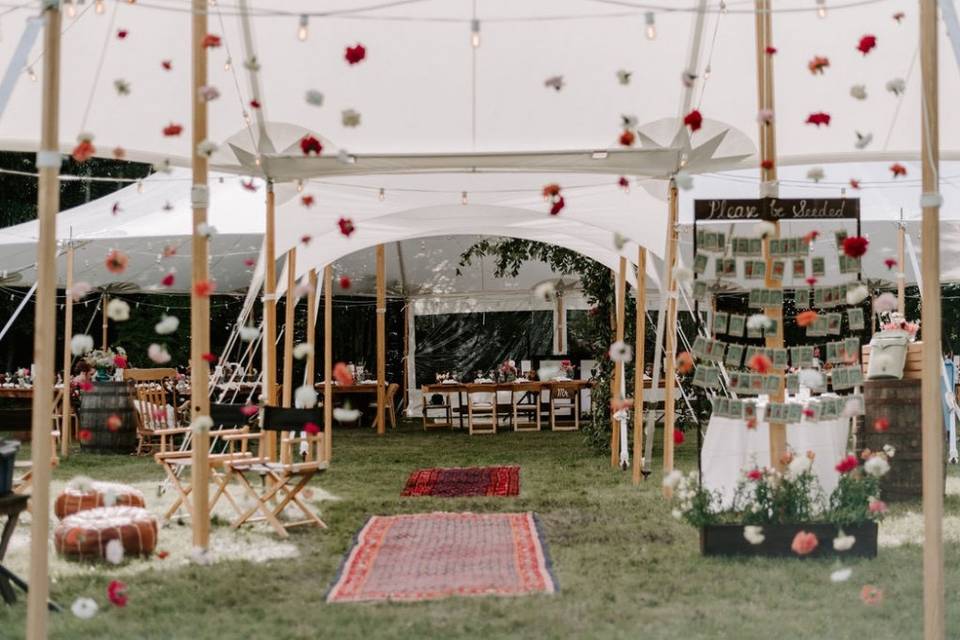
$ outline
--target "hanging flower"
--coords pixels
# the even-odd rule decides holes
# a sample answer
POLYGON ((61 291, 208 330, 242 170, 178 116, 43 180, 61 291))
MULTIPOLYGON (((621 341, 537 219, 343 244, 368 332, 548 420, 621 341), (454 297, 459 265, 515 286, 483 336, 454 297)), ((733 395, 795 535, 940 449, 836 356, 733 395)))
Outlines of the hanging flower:
POLYGON ((890 469, 889 463, 883 455, 873 455, 864 463, 864 471, 869 475, 879 478, 886 474, 890 469))
POLYGON ((544 87, 551 88, 558 92, 562 90, 565 85, 563 75, 556 75, 547 78, 544 82, 544 87))
POLYGON ((842 244, 842 249, 845 255, 851 258, 860 258, 866 253, 869 243, 868 239, 862 236, 851 236, 844 238, 842 244))
POLYGON ((107 305, 106 313, 109 319, 118 322, 128 321, 130 314, 130 308, 127 302, 118 298, 112 298, 107 305))
POLYGON ((255 99, 251 99, 249 102, 249 105, 252 109, 259 110, 262 106, 259 100, 255 99))
POLYGON ((870 51, 876 47, 877 39, 874 35, 863 35, 860 39, 856 48, 864 55, 867 55, 870 51))
POLYGON ((313 353, 314 350, 312 344, 303 342, 305 343, 298 343, 294 348, 292 353, 295 359, 299 360, 303 360, 313 353))
POLYGON ((683 121, 684 125, 690 127, 691 132, 695 132, 701 128, 703 120, 703 118, 699 110, 694 109, 685 116, 683 121))
POLYGON ((120 160, 124 159, 126 155, 125 148, 118 146, 112 150, 112 154, 115 159, 120 160))
POLYGON ((803 238, 806 243, 811 244, 816 241, 819 236, 819 231, 813 230, 804 235, 803 238))
POLYGON ((888 418, 884 417, 878 417, 874 422, 873 426, 874 430, 880 433, 886 432, 889 428, 890 423, 888 418))
POLYGON ((118 607, 122 607, 126 606, 128 600, 127 591, 127 585, 122 582, 113 579, 109 584, 107 590, 107 595, 110 602, 118 607))
POLYGON ((885 85, 886 90, 898 97, 904 93, 906 89, 906 83, 904 79, 900 78, 895 78, 888 81, 885 85))
POLYGON ((345 218, 340 218, 337 223, 341 234, 348 237, 355 231, 355 228, 352 220, 345 218))
POLYGON ((341 122, 344 127, 354 128, 360 125, 361 121, 361 114, 357 111, 353 109, 346 109, 341 112, 341 122))
POLYGON ((84 334, 74 334, 71 339, 71 353, 75 356, 81 356, 93 350, 94 346, 94 341, 92 336, 84 334))
POLYGON ((907 175, 907 170, 905 166, 899 163, 894 163, 889 168, 894 178, 907 175))
POLYGON ((633 354, 631 346, 622 341, 615 341, 610 347, 608 353, 611 361, 621 363, 628 363, 632 360, 633 354))
POLYGON ((876 498, 871 498, 868 503, 868 512, 875 514, 884 514, 888 509, 886 503, 876 498))
POLYGON ((155 333, 162 335, 167 335, 177 332, 179 325, 179 319, 175 316, 163 315, 161 321, 155 325, 155 333))
POLYGON ((178 136, 182 133, 183 127, 181 124, 171 123, 163 128, 162 132, 165 137, 173 137, 178 136))
POLYGON ((897 309, 899 305, 896 296, 889 292, 886 292, 874 299, 874 310, 878 313, 889 312, 897 309))
POLYGON ((170 60, 162 60, 161 63, 162 68, 166 71, 168 71, 172 70, 172 61, 170 60))
POLYGON ((846 296, 847 304, 853 306, 858 305, 864 301, 868 297, 869 293, 868 289, 865 285, 861 284, 848 290, 846 296))
POLYGON ((758 353, 751 357, 747 364, 749 368, 762 374, 768 373, 771 369, 773 365, 769 357, 762 353, 758 353))
POLYGON ((622 85, 629 85, 632 77, 632 72, 624 69, 619 69, 616 73, 617 81, 622 85))
POLYGON ((249 404, 244 404, 240 409, 241 414, 248 418, 251 417, 259 412, 259 408, 257 405, 249 404))
POLYGON ((211 352, 206 352, 201 355, 201 359, 207 363, 212 365, 217 363, 219 361, 219 357, 215 353, 211 352))
POLYGON ((341 275, 339 278, 339 286, 345 290, 350 288, 351 284, 351 279, 346 275, 341 275))
POLYGON ((831 120, 831 116, 824 112, 816 112, 810 114, 805 122, 808 124, 815 124, 818 128, 822 125, 826 125, 829 126, 831 120))
POLYGON ((762 480, 763 476, 763 472, 757 468, 753 468, 746 473, 746 477, 750 480, 756 482, 762 480))
POLYGON ((765 47, 765 53, 768 55, 775 55, 778 51, 776 47, 769 45, 765 47))
POLYGON ((683 431, 679 429, 675 428, 673 432, 673 440, 674 444, 678 446, 683 444, 685 441, 685 436, 683 431))
POLYGON ((823 74, 826 68, 830 66, 830 62, 827 57, 815 56, 808 62, 808 68, 812 74, 823 74))
POLYGON ((157 364, 166 364, 172 359, 165 345, 153 343, 148 347, 148 358, 153 362, 157 364))
POLYGON ((324 99, 324 94, 317 90, 308 90, 305 95, 305 99, 307 103, 313 106, 322 106, 324 99))
POLYGON ((841 534, 834 538, 832 543, 834 550, 843 552, 851 549, 855 543, 855 537, 851 535, 845 535, 841 534))
POLYGON ((873 140, 873 134, 871 133, 862 134, 859 132, 855 132, 856 137, 855 146, 856 149, 861 150, 865 149, 873 140))
POLYGON ((193 285, 193 292, 199 297, 205 298, 210 296, 215 289, 215 284, 209 280, 200 280, 193 285))
POLYGON ((323 147, 320 141, 315 137, 309 134, 300 139, 300 147, 304 155, 309 156, 311 152, 319 156, 321 154, 323 147))
POLYGON ((899 24, 902 22, 905 17, 905 13, 901 11, 897 11, 899 12, 894 13, 892 17, 899 24))
POLYGON ((352 47, 346 47, 345 52, 345 60, 351 65, 357 64, 366 58, 366 50, 364 46, 358 43, 352 47))
POLYGON ((122 421, 120 417, 116 414, 111 414, 107 419, 105 425, 110 432, 117 432, 122 426, 122 421))
POLYGON ((620 176, 618 180, 618 186, 624 190, 624 191, 629 192, 630 186, 629 180, 625 176, 620 176))
POLYGON ((856 179, 852 178, 849 181, 849 185, 852 189, 856 190, 860 190, 861 186, 860 181, 856 179))
POLYGON ((202 40, 201 43, 204 48, 216 48, 220 47, 222 43, 220 36, 212 34, 206 34, 202 40))
POLYGON ((554 200, 551 207, 549 211, 550 215, 557 215, 565 206, 565 199, 561 196, 554 200))
MULTIPOLYGON (((81 429, 78 433, 78 437, 82 443, 86 443, 90 442, 93 438, 93 432, 88 429, 81 429)), ((83 391, 89 391, 93 389, 92 383, 89 383, 89 388, 83 391)))
POLYGON ((835 467, 836 471, 841 474, 846 474, 854 470, 858 467, 858 462, 856 456, 850 454, 837 463, 835 467))
POLYGON ((129 82, 123 79, 118 78, 114 80, 114 86, 115 90, 119 96, 125 96, 129 95, 131 90, 131 86, 129 82))
POLYGON ((807 555, 813 552, 818 545, 818 540, 815 534, 811 532, 799 531, 795 536, 791 544, 791 550, 798 555, 807 555))
POLYGON ((313 387, 314 386, 308 384, 298 387, 294 392, 295 407, 309 409, 314 408, 317 404, 318 398, 317 393, 313 387))
POLYGON ((332 373, 334 380, 340 385, 348 386, 354 384, 354 379, 352 374, 346 364, 342 362, 337 362, 334 366, 332 373))
POLYGON ((769 159, 765 159, 761 161, 760 166, 763 169, 768 171, 772 170, 775 166, 774 160, 769 159))
POLYGON ((825 177, 825 173, 822 167, 817 166, 809 169, 807 173, 807 178, 817 183, 825 177))
POLYGON ((75 617, 82 619, 91 619, 98 613, 98 606, 96 601, 88 597, 78 597, 71 606, 71 611, 75 617))
POLYGON ((80 133, 77 138, 78 142, 71 154, 72 158, 79 163, 83 163, 95 154, 96 150, 92 142, 94 138, 93 134, 87 133, 80 133))
MULTIPOLYGON (((751 545, 758 545, 764 542, 765 538, 762 527, 755 525, 748 525, 744 527, 743 536, 751 545)), ((758 469, 756 473, 760 473, 758 469)))
POLYGON ((312 240, 312 236, 308 234, 304 234, 300 239, 301 243, 305 245, 309 245, 312 240))
POLYGON ((245 258, 243 262, 246 267, 252 267, 256 265, 256 259, 248 257, 249 258, 245 258))
POLYGON ((619 138, 619 142, 621 146, 630 147, 634 144, 636 137, 634 133, 630 130, 624 130, 621 134, 619 138))
POLYGON ((878 587, 869 584, 862 587, 860 594, 860 598, 863 603, 868 606, 872 606, 881 604, 883 600, 883 590, 878 587))
POLYGON ((315 435, 321 432, 321 430, 319 426, 312 422, 308 422, 304 424, 303 431, 310 435, 315 435))
POLYGON ((774 118, 774 114, 772 109, 761 109, 758 113, 757 119, 760 124, 768 125, 773 123, 774 118))
POLYGON ((333 409, 333 416, 336 421, 343 423, 351 423, 357 421, 360 417, 361 414, 359 410, 342 407, 337 407, 333 409))
POLYGON ((689 352, 685 351, 677 354, 676 363, 677 371, 682 375, 687 375, 693 372, 694 368, 694 360, 692 356, 689 352))
POLYGON ((248 180, 242 180, 241 184, 244 189, 248 191, 255 192, 259 189, 255 182, 253 178, 252 178, 248 180))
POLYGON ((313 206, 315 199, 313 195, 307 194, 301 195, 301 203, 303 207, 309 208, 313 206))
POLYGON ((885 266, 890 270, 898 264, 897 260, 893 258, 886 258, 884 261, 885 266))
POLYGON ((850 91, 850 95, 854 98, 861 101, 865 100, 867 97, 867 91, 865 85, 861 84, 856 84, 851 86, 850 91))
POLYGON ((175 279, 175 275, 173 271, 171 271, 163 277, 161 281, 161 285, 165 287, 170 287, 174 285, 175 279))
POLYGON ((238 334, 241 340, 245 342, 250 342, 256 339, 260 334, 259 327, 251 326, 243 326, 238 330, 238 334))

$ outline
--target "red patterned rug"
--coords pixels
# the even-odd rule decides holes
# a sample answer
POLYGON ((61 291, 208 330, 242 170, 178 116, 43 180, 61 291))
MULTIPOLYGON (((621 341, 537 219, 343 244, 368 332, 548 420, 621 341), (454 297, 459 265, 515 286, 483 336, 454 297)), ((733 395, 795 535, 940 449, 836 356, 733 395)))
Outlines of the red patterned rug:
POLYGON ((409 477, 401 496, 467 497, 482 496, 515 496, 519 494, 519 466, 494 466, 492 467, 446 468, 432 468, 415 470, 409 477))
POLYGON ((360 531, 327 595, 327 602, 396 601, 420 601, 455 596, 482 595, 512 596, 555 592, 557 588, 537 519, 533 513, 484 513, 436 513, 371 517, 360 531))

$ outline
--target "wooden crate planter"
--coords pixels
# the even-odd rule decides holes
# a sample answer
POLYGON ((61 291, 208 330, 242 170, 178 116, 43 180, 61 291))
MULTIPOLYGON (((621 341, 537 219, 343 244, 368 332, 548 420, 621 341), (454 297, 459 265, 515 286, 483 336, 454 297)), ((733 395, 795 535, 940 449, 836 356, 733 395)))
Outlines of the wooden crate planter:
POLYGON ((846 551, 834 551, 832 541, 838 534, 838 526, 826 523, 790 524, 764 525, 762 528, 765 539, 761 544, 753 545, 744 538, 744 526, 731 524, 708 525, 701 528, 700 533, 701 554, 705 556, 732 557, 799 557, 790 548, 796 534, 800 531, 812 532, 817 536, 819 544, 814 551, 804 557, 820 558, 833 557, 845 557, 876 558, 878 550, 877 544, 878 526, 874 521, 860 525, 844 527, 844 534, 855 536, 855 543, 852 548, 846 551))

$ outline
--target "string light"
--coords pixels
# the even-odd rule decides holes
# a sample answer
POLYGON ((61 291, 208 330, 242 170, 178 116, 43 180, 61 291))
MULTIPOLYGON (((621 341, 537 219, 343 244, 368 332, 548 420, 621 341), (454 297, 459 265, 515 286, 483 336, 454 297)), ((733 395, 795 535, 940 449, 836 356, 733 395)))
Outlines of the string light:
POLYGON ((65 9, 67 17, 74 18, 76 14, 76 8, 74 4, 73 0, 67 0, 66 4, 66 9, 65 9))
POLYGON ((105 11, 105 7, 104 0, 95 0, 95 13, 98 15, 102 15, 105 11))
POLYGON ((467 205, 468 203, 468 196, 467 191, 462 191, 461 196, 461 204, 463 205, 467 205))
POLYGON ((656 36, 655 14, 651 11, 647 11, 645 14, 646 36, 648 40, 654 40, 656 36))
POLYGON ((33 66, 28 66, 26 69, 27 74, 30 80, 35 82, 37 80, 37 76, 35 72, 32 67, 33 66))
POLYGON ((297 181, 297 191, 298 193, 302 193, 304 188, 303 180, 302 179, 297 181))
POLYGON ((297 36, 300 41, 306 41, 308 37, 308 23, 309 17, 305 14, 301 14, 299 21, 299 25, 297 33, 297 36))
POLYGON ((723 16, 727 14, 727 6, 725 1, 721 0, 719 6, 720 12, 723 16))
POLYGON ((711 66, 709 63, 705 68, 704 73, 704 80, 709 79, 710 76, 712 71, 711 66))
POLYGON ((137 192, 139 193, 143 193, 144 191, 144 184, 142 180, 138 180, 137 183, 137 192))
POLYGON ((224 65, 224 70, 226 71, 230 71, 231 67, 231 59, 232 58, 228 57, 225 62, 224 65))
POLYGON ((817 8, 817 14, 819 18, 826 18, 827 14, 826 0, 816 0, 817 8))
POLYGON ((385 200, 385 192, 384 188, 380 188, 378 194, 378 200, 382 202, 383 201, 385 200))
POLYGON ((244 111, 243 114, 243 118, 245 122, 248 127, 251 123, 251 119, 250 116, 248 112, 244 111))
POLYGON ((480 32, 480 21, 474 17, 471 21, 471 44, 474 49, 479 48, 481 43, 480 32))

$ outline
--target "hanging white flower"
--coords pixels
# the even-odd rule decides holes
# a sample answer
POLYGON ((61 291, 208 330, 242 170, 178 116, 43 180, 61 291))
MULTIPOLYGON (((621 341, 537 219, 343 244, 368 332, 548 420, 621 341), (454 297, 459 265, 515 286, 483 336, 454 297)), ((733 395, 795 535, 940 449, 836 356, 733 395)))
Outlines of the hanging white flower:
POLYGON ((302 343, 298 343, 293 349, 293 355, 296 360, 301 360, 306 358, 313 353, 313 346, 308 343, 304 342, 302 343))
POLYGON ((746 325, 749 330, 755 331, 768 329, 772 323, 772 319, 763 314, 753 314, 747 318, 746 325))
POLYGON ((317 393, 313 387, 309 385, 303 385, 294 390, 294 401, 296 407, 308 409, 313 408, 317 405, 318 398, 317 393))
POLYGON ((72 336, 71 343, 71 353, 75 356, 81 356, 93 350, 94 346, 94 341, 91 336, 84 334, 76 334, 72 336))
POLYGON ((324 99, 324 94, 317 90, 308 90, 305 95, 305 99, 308 104, 319 107, 323 105, 324 99))
POLYGON ((684 70, 681 77, 683 85, 687 88, 692 88, 698 76, 690 70, 684 70))
POLYGON ((208 102, 215 100, 220 97, 220 92, 215 86, 209 85, 204 85, 198 88, 198 96, 201 101, 208 102))
POLYGON ((259 327, 253 326, 242 326, 238 331, 239 336, 242 341, 246 342, 250 342, 256 339, 260 335, 260 331, 259 327))
POLYGON ((91 491, 93 487, 93 480, 86 476, 79 475, 72 478, 67 484, 67 488, 76 491, 85 493, 91 491))
POLYGON ((361 122, 361 114, 352 108, 341 111, 341 121, 343 126, 353 128, 359 126, 361 122))
POLYGON ((799 384, 810 389, 818 389, 824 386, 824 380, 823 376, 820 372, 813 369, 801 369, 798 374, 799 384))
POLYGON ((620 251, 624 247, 628 240, 629 239, 618 232, 613 232, 613 243, 615 250, 620 251))
POLYGON ((346 423, 350 423, 358 420, 360 416, 360 412, 359 410, 340 407, 333 408, 333 418, 339 422, 346 423))
POLYGON ((118 322, 122 322, 128 320, 130 315, 130 308, 127 302, 118 298, 112 298, 107 305, 107 314, 109 319, 118 322))
POLYGON ((883 451, 887 458, 892 458, 895 456, 896 450, 892 445, 887 444, 883 446, 883 451))
POLYGON ((217 231, 216 227, 205 222, 201 222, 195 227, 197 234, 203 237, 208 239, 213 236, 216 235, 217 231))
POLYGON ((865 85, 861 84, 856 84, 851 86, 850 91, 850 95, 854 98, 861 101, 867 99, 867 91, 865 85))
POLYGON ((624 69, 618 69, 616 74, 619 84, 624 85, 629 85, 631 80, 632 72, 624 69))
POLYGON ((874 299, 874 309, 877 313, 890 312, 896 310, 898 307, 898 301, 896 296, 889 292, 885 292, 874 299))
POLYGON ((685 171, 678 171, 674 177, 675 182, 678 188, 683 191, 688 191, 692 189, 694 185, 694 181, 692 175, 685 171))
POLYGON ((852 568, 848 567, 846 567, 833 571, 830 575, 831 582, 836 583, 846 582, 850 578, 852 574, 852 568))
POLYGON ((683 478, 682 472, 676 469, 669 472, 663 479, 662 486, 669 489, 674 490, 677 488, 683 478))
POLYGON ((197 144, 197 151, 198 155, 209 157, 213 155, 219 148, 218 144, 211 140, 206 139, 197 144))
POLYGON ((825 173, 822 167, 816 166, 810 168, 807 173, 807 178, 813 182, 817 183, 825 177, 825 173))
POLYGON ((864 464, 864 471, 868 474, 875 477, 881 477, 890 471, 890 465, 884 456, 878 455, 873 455, 864 464))
POLYGON ((757 119, 760 124, 771 124, 774 119, 774 112, 770 109, 761 109, 758 113, 757 119))
POLYGON ((109 564, 117 565, 123 562, 124 556, 124 547, 119 539, 112 539, 105 545, 105 558, 109 564))
POLYGON ((763 238, 775 234, 777 229, 774 223, 767 221, 759 221, 753 225, 753 236, 763 238))
POLYGON ((553 89, 558 92, 563 89, 565 85, 564 80, 562 75, 556 75, 547 78, 544 82, 544 86, 553 89))
POLYGON ((79 597, 71 604, 71 611, 76 618, 83 619, 91 619, 98 613, 98 606, 96 601, 88 597, 79 597))
POLYGON ((855 542, 855 537, 851 535, 839 535, 833 539, 833 548, 837 551, 847 551, 851 549, 855 542))
POLYGON ((862 150, 869 146, 873 140, 873 134, 871 133, 862 134, 859 132, 855 132, 856 135, 855 148, 859 150, 862 150))
POLYGON ((73 283, 73 287, 66 292, 70 295, 73 301, 78 301, 85 297, 92 290, 92 286, 90 283, 83 281, 73 283))
POLYGON ((191 423, 190 427, 193 433, 197 434, 208 433, 213 426, 213 422, 212 418, 206 415, 198 415, 191 423))
POLYGON ((758 545, 764 542, 765 538, 762 527, 755 525, 748 525, 744 527, 743 536, 751 545, 758 545))
POLYGON ((126 96, 130 94, 131 86, 129 82, 121 78, 117 78, 119 79, 114 80, 114 86, 116 91, 118 95, 122 96, 126 96))
POLYGON ((869 293, 868 288, 863 284, 859 284, 859 285, 848 290, 846 295, 847 305, 858 305, 864 301, 868 297, 869 293))
POLYGON ((611 361, 621 363, 628 363, 632 360, 633 354, 632 347, 623 341, 616 341, 609 347, 609 356, 611 361))
POLYGON ((679 265, 674 267, 673 274, 675 281, 681 286, 686 288, 693 280, 693 271, 687 267, 679 265))
POLYGON ((151 361, 157 364, 166 364, 172 359, 165 345, 153 343, 148 346, 148 356, 151 361))
POLYGON ((175 316, 163 315, 161 321, 155 325, 155 333, 162 335, 168 335, 176 332, 179 327, 179 319, 175 316))
POLYGON ((534 288, 533 293, 535 298, 546 302, 550 302, 554 300, 556 296, 556 284, 552 281, 546 281, 539 284, 534 288))
POLYGON ((906 87, 906 83, 904 79, 899 77, 890 80, 886 83, 885 87, 887 91, 892 93, 896 96, 902 95, 905 91, 906 87))

